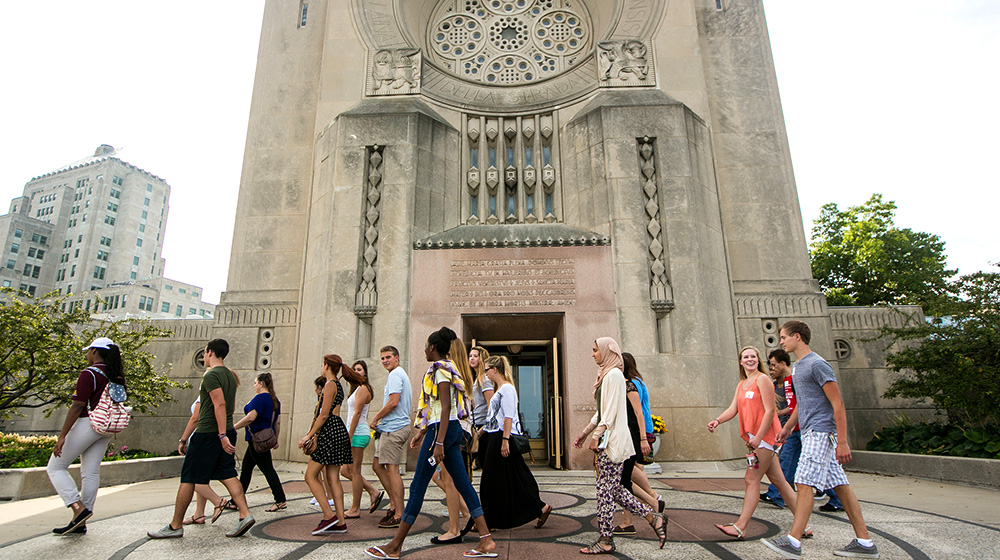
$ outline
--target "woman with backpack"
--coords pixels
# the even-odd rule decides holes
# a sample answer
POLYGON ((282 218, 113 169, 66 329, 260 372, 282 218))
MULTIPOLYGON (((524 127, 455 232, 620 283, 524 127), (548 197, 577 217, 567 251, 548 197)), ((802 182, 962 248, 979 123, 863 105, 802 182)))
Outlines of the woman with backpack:
POLYGON ((100 435, 91 426, 89 414, 98 404, 109 382, 125 386, 125 380, 120 350, 110 338, 100 337, 83 349, 88 366, 79 375, 74 392, 71 397, 72 403, 48 463, 47 472, 53 486, 66 505, 73 510, 73 518, 67 526, 52 529, 56 535, 86 534, 86 522, 92 515, 98 489, 100 485, 100 464, 107 450, 111 434, 100 435), (78 491, 75 482, 68 472, 69 467, 78 456, 81 462, 80 469, 82 488, 78 491))
POLYGON ((245 417, 234 425, 234 429, 247 428, 245 437, 248 444, 241 468, 240 481, 245 493, 248 488, 252 477, 254 466, 258 467, 264 475, 274 498, 274 504, 266 509, 267 512, 276 512, 287 508, 283 487, 273 465, 270 449, 259 450, 254 447, 253 434, 269 428, 277 435, 280 421, 280 403, 275 394, 273 379, 271 372, 262 372, 256 376, 253 386, 256 394, 244 408, 245 417))

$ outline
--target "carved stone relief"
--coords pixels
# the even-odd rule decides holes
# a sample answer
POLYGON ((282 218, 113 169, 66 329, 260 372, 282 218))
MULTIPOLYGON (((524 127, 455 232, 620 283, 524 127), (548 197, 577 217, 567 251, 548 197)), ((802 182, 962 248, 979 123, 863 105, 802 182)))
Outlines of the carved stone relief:
POLYGON ((366 177, 366 211, 364 217, 364 248, 361 254, 361 276, 355 302, 355 314, 359 317, 373 317, 377 309, 377 273, 378 245, 380 225, 380 208, 383 173, 383 155, 384 147, 375 145, 367 148, 366 177))
POLYGON ((415 48, 399 48, 395 49, 381 49, 371 54, 366 85, 366 95, 371 96, 412 94, 420 93, 420 78, 422 59, 420 50, 415 48))
POLYGON ((646 201, 645 208, 648 220, 647 225, 651 307, 659 313, 667 313, 674 308, 672 289, 667 273, 667 256, 661 239, 662 231, 659 207, 654 145, 655 139, 644 137, 638 140, 638 147, 640 166, 643 183, 643 191, 646 201))
POLYGON ((654 68, 651 42, 634 39, 599 42, 597 46, 597 64, 599 72, 598 78, 602 87, 618 87, 655 86, 654 68))
MULTIPOLYGON (((666 0, 442 0, 424 3, 423 18, 404 17, 403 0, 352 0, 355 23, 373 56, 380 51, 410 48, 420 49, 426 59, 418 64, 418 90, 421 95, 448 106, 482 114, 543 112, 558 104, 573 101, 589 94, 602 85, 645 85, 632 73, 624 73, 636 84, 600 82, 595 49, 596 41, 619 41, 652 37, 666 7, 666 0), (594 27, 594 12, 599 1, 615 5, 598 28, 594 27), (425 21, 427 26, 417 29, 416 21, 425 21)), ((405 80, 379 81, 381 88, 376 93, 373 63, 367 69, 371 85, 367 90, 369 95, 390 95, 411 87, 405 80), (389 84, 405 83, 396 90, 389 84)), ((645 81, 654 82, 650 67, 645 81)))

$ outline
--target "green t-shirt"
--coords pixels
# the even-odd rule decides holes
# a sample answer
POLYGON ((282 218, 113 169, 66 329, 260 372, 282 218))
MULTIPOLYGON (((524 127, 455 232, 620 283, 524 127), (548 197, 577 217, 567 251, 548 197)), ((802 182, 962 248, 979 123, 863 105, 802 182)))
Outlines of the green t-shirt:
POLYGON ((211 433, 218 434, 217 423, 212 399, 209 394, 214 389, 221 388, 223 393, 226 405, 226 431, 233 430, 233 413, 235 405, 236 391, 237 386, 235 374, 223 365, 211 369, 204 375, 200 390, 201 407, 197 426, 195 431, 199 433, 211 433))

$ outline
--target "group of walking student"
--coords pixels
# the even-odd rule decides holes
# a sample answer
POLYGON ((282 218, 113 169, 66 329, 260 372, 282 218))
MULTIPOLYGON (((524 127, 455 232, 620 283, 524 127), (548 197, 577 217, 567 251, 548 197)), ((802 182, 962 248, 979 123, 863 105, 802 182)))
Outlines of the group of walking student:
MULTIPOLYGON (((429 366, 419 386, 415 420, 411 418, 413 391, 395 346, 382 347, 379 360, 388 373, 381 406, 369 423, 369 407, 374 397, 364 360, 348 365, 336 354, 324 355, 314 385, 317 397, 313 420, 297 446, 309 457, 304 478, 322 515, 312 535, 347 533, 346 520, 360 518, 365 493, 373 515, 388 496, 388 510, 377 526, 396 531, 390 542, 363 550, 375 559, 399 559, 405 539, 420 512, 428 485, 434 479, 445 491, 449 517, 448 531, 431 539, 434 544, 459 544, 470 530, 478 533, 478 543, 462 555, 469 558, 498 556, 490 530, 509 529, 533 522, 536 529, 544 526, 553 508, 541 499, 537 483, 521 454, 529 450, 519 421, 518 398, 508 360, 476 345, 470 351, 451 329, 443 327, 429 335, 423 352, 429 366), (418 455, 406 503, 398 465, 406 459, 406 445, 418 455), (384 491, 380 491, 361 475, 364 450, 374 440, 373 469, 384 491), (351 482, 352 503, 346 508, 340 475, 351 482), (482 468, 478 493, 470 480, 474 460, 482 468), (463 512, 468 522, 463 529, 458 519, 463 512), (346 400, 346 421, 340 416, 346 400)), ((838 556, 878 558, 878 550, 867 531, 859 504, 840 465, 851 460, 844 406, 832 367, 809 348, 811 332, 804 322, 792 320, 780 326, 781 351, 773 351, 768 358, 785 398, 778 400, 757 348, 746 346, 739 353, 739 380, 731 405, 708 424, 709 431, 736 417, 748 451, 743 508, 735 522, 715 527, 733 538, 742 539, 759 500, 760 483, 765 473, 783 502, 794 512, 791 527, 785 535, 762 541, 769 549, 786 558, 801 558, 802 540, 814 534, 809 524, 814 491, 836 490, 857 537, 833 554, 838 556), (791 353, 797 358, 790 375, 784 375, 791 353), (782 426, 777 413, 789 415, 782 426)), ((184 526, 207 523, 206 504, 213 504, 212 524, 228 509, 240 512, 227 537, 243 536, 254 524, 245 496, 255 466, 263 472, 274 501, 265 512, 286 510, 286 497, 272 462, 281 409, 270 372, 258 373, 243 419, 232 422, 239 377, 224 364, 230 348, 226 340, 214 339, 203 349, 206 372, 177 449, 184 458, 172 519, 164 527, 147 533, 150 538, 183 537, 184 526), (239 479, 236 472, 236 430, 243 427, 248 443, 239 479), (209 487, 210 480, 220 480, 231 496, 225 500, 209 487), (193 516, 184 518, 195 493, 199 498, 193 516)), ((652 426, 648 391, 634 360, 612 337, 593 340, 595 414, 573 445, 594 451, 599 538, 581 554, 614 554, 614 535, 635 535, 632 515, 644 519, 653 530, 661 549, 666 541, 668 521, 663 498, 652 489, 641 466, 651 454, 652 426), (616 507, 624 508, 625 520, 618 527, 612 522, 616 507)), ((109 439, 93 431, 85 417, 109 382, 126 386, 120 352, 111 340, 101 337, 85 348, 88 367, 80 374, 70 409, 48 465, 50 480, 74 516, 70 524, 52 530, 59 535, 86 533, 99 485, 99 465, 109 439), (79 492, 66 467, 80 456, 82 488, 79 492)))

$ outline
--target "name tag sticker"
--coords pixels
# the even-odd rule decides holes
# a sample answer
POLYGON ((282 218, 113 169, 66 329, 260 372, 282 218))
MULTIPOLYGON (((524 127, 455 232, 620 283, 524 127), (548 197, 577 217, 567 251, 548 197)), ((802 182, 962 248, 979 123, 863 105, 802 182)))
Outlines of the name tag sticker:
POLYGON ((750 399, 754 398, 754 391, 751 390, 746 392, 745 397, 746 399, 750 399))

